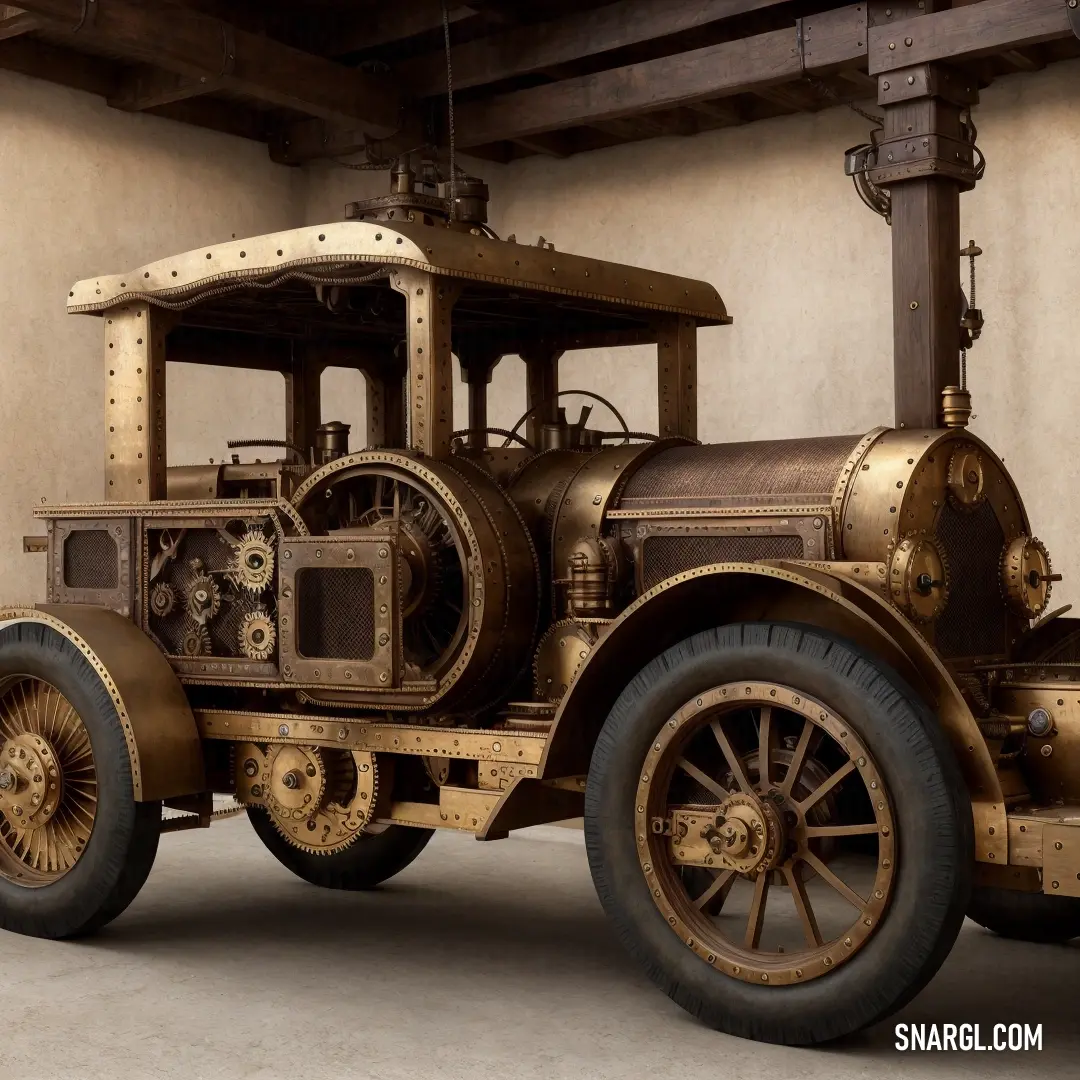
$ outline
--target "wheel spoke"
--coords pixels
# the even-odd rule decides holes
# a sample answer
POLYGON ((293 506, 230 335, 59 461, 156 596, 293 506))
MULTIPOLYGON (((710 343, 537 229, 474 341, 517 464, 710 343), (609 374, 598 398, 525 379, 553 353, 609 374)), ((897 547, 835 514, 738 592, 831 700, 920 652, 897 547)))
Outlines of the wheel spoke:
POLYGON ((783 869, 783 873, 793 897, 794 902, 808 945, 816 948, 822 944, 822 939, 809 897, 806 892, 805 885, 794 866, 788 866, 783 869))
POLYGON ((790 797, 800 774, 805 763, 810 740, 814 731, 814 724, 806 718, 795 750, 780 788, 783 794, 790 797))
POLYGON ((849 759, 845 764, 833 773, 809 795, 798 804, 804 814, 817 803, 851 773, 855 768, 855 762, 849 759))
POLYGON ((729 797, 730 792, 715 780, 710 777, 686 758, 681 756, 676 764, 702 786, 708 790, 722 802, 729 797))
POLYGON ((716 740, 733 774, 737 787, 747 794, 754 794, 754 788, 750 783, 745 771, 741 756, 735 752, 719 720, 715 718, 710 725, 716 740))
POLYGON ((804 835, 809 839, 817 838, 842 837, 860 835, 869 835, 878 833, 880 828, 877 823, 867 823, 866 824, 844 825, 809 826, 804 831, 804 835))
POLYGON ((749 949, 758 949, 763 927, 770 875, 767 871, 758 872, 753 899, 750 910, 744 942, 745 947, 749 949))
POLYGON ((853 890, 834 873, 821 859, 812 852, 806 851, 802 856, 803 860, 815 870, 821 877, 828 884, 855 908, 862 910, 866 905, 866 900, 853 890))
POLYGON ((694 907, 700 910, 705 910, 710 914, 718 913, 738 876, 736 871, 728 869, 717 873, 712 883, 693 902, 694 907))
POLYGON ((771 785, 771 766, 775 744, 775 726, 773 722, 772 709, 770 705, 763 705, 760 710, 759 727, 758 731, 759 741, 758 767, 759 771, 759 788, 763 791, 767 791, 771 785))

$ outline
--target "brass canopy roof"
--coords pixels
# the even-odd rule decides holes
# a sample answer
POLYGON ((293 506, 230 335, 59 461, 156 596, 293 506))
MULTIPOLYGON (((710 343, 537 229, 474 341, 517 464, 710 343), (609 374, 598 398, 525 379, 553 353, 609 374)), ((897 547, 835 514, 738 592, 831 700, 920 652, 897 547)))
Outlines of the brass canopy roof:
POLYGON ((211 299, 219 310, 228 306, 221 301, 231 294, 251 296, 251 292, 294 282, 334 285, 366 284, 389 275, 381 272, 396 266, 409 266, 481 284, 485 292, 547 294, 576 298, 595 310, 648 310, 684 315, 705 326, 731 322, 718 291, 705 282, 439 227, 413 223, 337 222, 249 238, 193 250, 125 273, 80 281, 69 292, 68 313, 101 313, 134 299, 184 311, 211 299))

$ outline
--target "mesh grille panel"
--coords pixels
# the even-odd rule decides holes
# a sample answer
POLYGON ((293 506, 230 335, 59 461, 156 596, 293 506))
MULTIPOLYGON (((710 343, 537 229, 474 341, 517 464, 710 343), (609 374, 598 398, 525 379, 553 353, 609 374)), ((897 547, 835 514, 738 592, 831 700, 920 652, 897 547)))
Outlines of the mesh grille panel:
POLYGON ((659 454, 636 471, 627 483, 622 506, 633 500, 666 503, 676 500, 702 500, 749 495, 761 496, 814 495, 828 502, 842 469, 862 435, 835 437, 675 447, 659 454))
POLYGON ((310 658, 370 660, 374 653, 374 577, 371 568, 302 569, 297 578, 298 653, 310 658))
POLYGON ((115 539, 105 530, 80 530, 71 533, 64 541, 63 552, 63 569, 64 583, 67 587, 77 589, 116 589, 119 585, 118 551, 115 539))
POLYGON ((768 559, 800 559, 804 556, 802 539, 797 536, 683 536, 648 537, 643 543, 643 581, 646 589, 673 575, 701 566, 722 562, 749 562, 768 559))
POLYGON ((1005 653, 1007 633, 1006 613, 1000 590, 1000 563, 1005 542, 1004 533, 990 504, 984 501, 974 512, 964 513, 947 502, 937 518, 936 533, 947 557, 949 570, 949 597, 945 608, 936 625, 935 644, 945 657, 974 656, 1005 653))

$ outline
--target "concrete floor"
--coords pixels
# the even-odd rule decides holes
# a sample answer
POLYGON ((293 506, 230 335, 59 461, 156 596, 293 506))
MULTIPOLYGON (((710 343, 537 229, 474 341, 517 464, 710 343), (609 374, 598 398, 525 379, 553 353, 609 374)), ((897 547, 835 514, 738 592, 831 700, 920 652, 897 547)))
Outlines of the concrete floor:
POLYGON ((823 1051, 759 1046, 702 1028, 650 985, 610 936, 591 885, 580 835, 550 827, 488 845, 458 835, 439 835, 415 864, 377 893, 351 895, 318 890, 294 878, 265 852, 244 820, 230 820, 204 833, 166 835, 151 880, 130 910, 97 938, 81 943, 51 943, 0 933, 0 1076, 3 1080, 267 1078, 417 1080, 484 1077, 721 1080, 754 1077, 854 1078, 1080 1076, 1080 948, 1021 945, 995 938, 969 923, 948 962, 928 989, 896 1019, 917 1022, 1041 1022, 1045 1036, 1042 1053, 898 1053, 890 1022, 823 1051))

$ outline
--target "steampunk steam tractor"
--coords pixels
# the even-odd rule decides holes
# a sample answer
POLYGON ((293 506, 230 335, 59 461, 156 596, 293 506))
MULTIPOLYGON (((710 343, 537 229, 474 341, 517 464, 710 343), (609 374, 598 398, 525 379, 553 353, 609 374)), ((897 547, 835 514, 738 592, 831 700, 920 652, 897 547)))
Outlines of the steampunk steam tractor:
POLYGON ((91 932, 124 911, 148 876, 162 831, 210 826, 217 792, 245 807, 258 839, 292 872, 321 887, 367 890, 411 864, 438 828, 494 840, 522 827, 583 815, 591 874, 618 935, 667 994, 709 1024, 743 1036, 787 1042, 825 1041, 881 1019, 911 999, 943 963, 966 913, 1003 935, 1061 941, 1080 933, 1080 624, 1048 609, 1052 570, 1003 461, 967 429, 966 391, 948 388, 939 423, 823 438, 712 445, 697 442, 697 328, 731 322, 719 294, 704 283, 498 239, 485 224, 486 188, 462 179, 453 201, 419 191, 404 163, 388 196, 351 207, 347 221, 226 243, 74 285, 67 309, 100 317, 104 331, 105 501, 36 509, 46 535, 25 540, 46 559, 47 602, 0 615, 0 926, 58 939, 91 932), (171 361, 281 372, 287 417, 276 460, 171 466, 166 451, 166 368, 171 361), (569 420, 558 358, 571 349, 656 345, 657 430, 638 434, 601 398, 569 420), (367 429, 354 450, 345 424, 323 421, 319 377, 331 366, 359 369, 367 381, 367 429), (524 361, 528 396, 512 430, 488 425, 486 387, 503 357, 524 361), (454 355, 468 393, 468 429, 453 430, 454 355))

